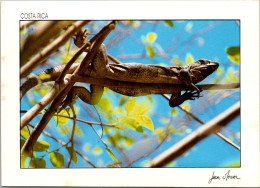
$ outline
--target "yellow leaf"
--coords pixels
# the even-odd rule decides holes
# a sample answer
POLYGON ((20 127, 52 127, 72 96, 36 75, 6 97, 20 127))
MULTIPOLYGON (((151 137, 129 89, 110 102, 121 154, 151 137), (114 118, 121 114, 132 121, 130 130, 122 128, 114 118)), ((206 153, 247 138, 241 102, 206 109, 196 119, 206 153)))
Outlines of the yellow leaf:
POLYGON ((160 118, 160 122, 165 123, 169 123, 169 119, 167 118, 160 118))
POLYGON ((148 42, 151 43, 152 43, 156 40, 157 36, 157 34, 153 32, 149 32, 151 33, 148 33, 146 37, 148 42))
POLYGON ((54 116, 55 121, 61 126, 65 125, 68 120, 68 118, 66 117, 61 117, 60 115, 64 116, 68 116, 68 114, 66 110, 64 109, 62 109, 58 114, 58 116, 54 116))
POLYGON ((76 163, 77 165, 77 158, 76 151, 71 147, 66 147, 67 150, 71 158, 75 165, 76 163))
POLYGON ((38 158, 34 158, 36 159, 32 159, 29 164, 32 168, 45 168, 46 166, 46 161, 44 159, 38 158))
POLYGON ((122 138, 124 139, 124 145, 128 147, 131 147, 133 143, 133 139, 130 137, 126 137, 122 138))
POLYGON ((184 109, 188 111, 189 111, 190 107, 189 103, 185 103, 183 106, 184 109))
POLYGON ((191 31, 192 25, 193 27, 192 23, 188 23, 185 27, 185 30, 190 33, 191 31))
POLYGON ((133 109, 135 106, 136 98, 131 98, 133 97, 129 98, 125 106, 125 111, 128 113, 130 113, 133 109))
POLYGON ((174 108, 172 108, 170 113, 172 114, 170 115, 177 115, 177 110, 174 108))
POLYGON ((150 45, 146 45, 146 50, 150 58, 154 58, 155 54, 153 47, 150 45))
POLYGON ((20 133, 21 135, 24 139, 28 139, 28 138, 30 135, 27 129, 28 128, 23 127, 25 128, 22 128, 20 133))
POLYGON ((115 156, 111 151, 112 150, 107 149, 106 150, 112 159, 116 162, 118 162, 117 158, 115 156))
POLYGON ((25 163, 27 157, 23 155, 21 155, 20 162, 21 168, 26 168, 25 163))
POLYGON ((133 118, 128 116, 123 116, 125 117, 122 117, 120 121, 122 122, 120 123, 122 123, 128 127, 134 130, 138 130, 137 129, 140 125, 138 121, 137 120, 133 118))
POLYGON ((64 163, 64 155, 61 154, 57 152, 50 152, 49 154, 50 160, 53 166, 58 167, 56 168, 60 168, 63 167, 64 163))
POLYGON ((173 65, 178 66, 182 66, 184 63, 178 58, 173 58, 171 61, 173 65))
POLYGON ((86 150, 86 151, 90 149, 90 144, 85 144, 84 146, 84 150, 86 150))
POLYGON ((155 130, 154 133, 159 134, 163 133, 164 132, 164 128, 159 128, 155 130))
POLYGON ((222 68, 218 68, 216 71, 217 74, 219 75, 223 74, 223 69, 222 68))
POLYGON ((99 147, 94 147, 96 148, 92 148, 94 149, 92 150, 95 155, 100 155, 102 153, 102 149, 99 147))
POLYGON ((44 141, 37 141, 33 148, 34 151, 39 152, 48 151, 49 145, 50 144, 44 141))
POLYGON ((43 74, 39 75, 39 77, 42 81, 43 80, 51 78, 51 75, 50 74, 43 74))
POLYGON ((154 130, 153 123, 150 117, 149 117, 145 115, 140 115, 142 116, 137 116, 137 119, 141 125, 142 125, 148 129, 152 131, 154 130))
POLYGON ((143 100, 139 102, 135 105, 135 108, 131 111, 130 115, 133 116, 139 115, 143 115, 147 113, 151 110, 152 105, 151 102, 150 102, 146 100, 143 100))
POLYGON ((186 59, 186 63, 189 64, 194 62, 194 59, 192 55, 191 54, 187 54, 186 59))
POLYGON ((83 133, 79 127, 77 126, 75 126, 75 132, 78 136, 82 136, 83 134, 83 133))
POLYGON ((112 105, 109 99, 101 99, 98 104, 98 105, 103 113, 105 113, 109 111, 112 107, 112 105))

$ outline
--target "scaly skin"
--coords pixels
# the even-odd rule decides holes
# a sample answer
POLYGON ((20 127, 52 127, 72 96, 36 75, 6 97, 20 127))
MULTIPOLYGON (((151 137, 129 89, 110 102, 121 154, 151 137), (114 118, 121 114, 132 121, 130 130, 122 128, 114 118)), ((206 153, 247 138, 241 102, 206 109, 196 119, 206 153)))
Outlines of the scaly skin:
MULTIPOLYGON (((183 67, 179 66, 171 66, 169 67, 157 65, 152 65, 136 63, 128 63, 120 64, 108 63, 108 59, 105 45, 101 45, 100 49, 89 68, 85 73, 85 75, 95 78, 107 78, 118 81, 142 83, 183 84, 192 88, 197 92, 189 91, 180 96, 180 90, 173 93, 169 102, 171 107, 174 107, 189 99, 194 100, 194 97, 200 97, 200 92, 195 84, 203 80, 217 69, 219 65, 218 63, 213 61, 202 59, 183 67)), ((71 90, 63 104, 63 108, 72 102, 75 95, 78 95, 84 102, 94 105, 99 101, 103 93, 103 87, 91 84, 91 92, 84 88, 75 86, 71 90)), ((36 76, 39 78, 33 77, 28 79, 21 87, 21 99, 27 91, 38 84, 38 79, 41 82, 53 81, 57 79, 65 66, 63 65, 43 71, 36 76), (42 74, 49 75, 49 78, 41 77, 42 74)), ((137 88, 108 87, 112 90, 118 93, 129 96, 140 96, 152 94, 164 94, 163 90, 160 90, 137 88)), ((75 62, 68 72, 70 75, 76 69, 79 64, 75 62)), ((78 47, 83 44, 83 40, 79 41, 77 38, 73 40, 78 47)), ((83 35, 79 35, 81 38, 83 35)))

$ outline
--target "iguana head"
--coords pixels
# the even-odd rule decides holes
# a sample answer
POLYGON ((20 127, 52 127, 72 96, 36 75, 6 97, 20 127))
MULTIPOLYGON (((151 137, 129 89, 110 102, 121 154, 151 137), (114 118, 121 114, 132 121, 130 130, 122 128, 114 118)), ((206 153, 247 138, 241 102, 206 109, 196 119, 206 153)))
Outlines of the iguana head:
POLYGON ((203 80, 217 69, 219 65, 219 63, 217 62, 204 59, 201 59, 188 65, 188 69, 193 83, 195 84, 203 80))

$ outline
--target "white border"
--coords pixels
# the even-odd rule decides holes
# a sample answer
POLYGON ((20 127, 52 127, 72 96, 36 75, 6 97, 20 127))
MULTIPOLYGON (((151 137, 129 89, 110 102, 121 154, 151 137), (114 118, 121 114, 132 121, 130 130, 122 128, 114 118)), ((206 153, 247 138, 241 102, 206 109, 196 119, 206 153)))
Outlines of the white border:
POLYGON ((23 2, 1 2, 1 99, 2 103, 1 108, 1 164, 2 186, 20 186, 38 186, 109 186, 211 186, 259 186, 259 100, 259 1, 253 1, 136 1, 99 1, 55 2, 51 1, 43 2, 35 2, 31 1, 23 2), (68 19, 123 19, 217 19, 241 19, 241 91, 242 95, 241 108, 242 155, 241 168, 232 168, 231 172, 242 179, 234 181, 215 181, 208 185, 208 181, 214 171, 218 174, 225 174, 228 169, 224 168, 172 168, 150 169, 146 168, 132 169, 45 169, 41 170, 33 169, 19 169, 19 125, 20 121, 19 106, 19 22, 21 13, 43 13, 48 13, 49 19, 61 20, 68 19))

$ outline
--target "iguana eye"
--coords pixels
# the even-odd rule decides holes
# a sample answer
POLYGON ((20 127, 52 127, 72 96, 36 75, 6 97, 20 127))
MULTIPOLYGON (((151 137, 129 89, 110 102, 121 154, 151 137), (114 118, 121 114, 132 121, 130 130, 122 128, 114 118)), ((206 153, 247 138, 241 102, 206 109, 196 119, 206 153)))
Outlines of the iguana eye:
POLYGON ((208 60, 202 59, 200 61, 201 64, 208 64, 210 62, 208 60))

